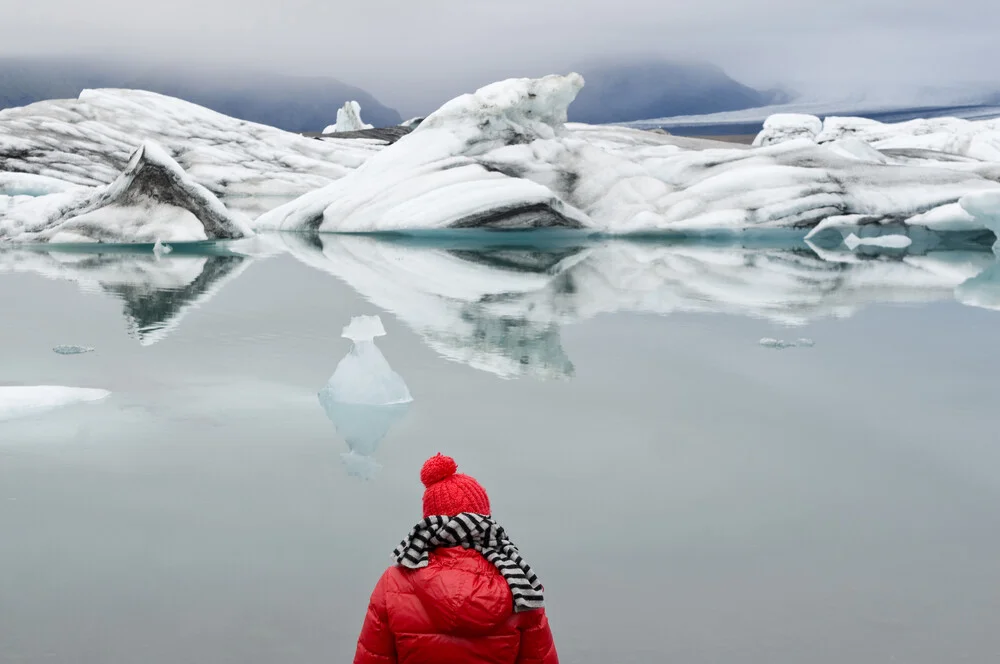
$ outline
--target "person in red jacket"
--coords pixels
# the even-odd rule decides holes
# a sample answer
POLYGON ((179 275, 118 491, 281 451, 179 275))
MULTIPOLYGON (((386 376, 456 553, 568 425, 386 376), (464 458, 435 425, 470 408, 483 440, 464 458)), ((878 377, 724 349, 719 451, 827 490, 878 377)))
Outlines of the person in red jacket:
POLYGON ((396 564, 387 569, 378 581, 371 598, 357 646, 354 664, 558 664, 558 658, 543 604, 542 585, 502 529, 491 517, 489 498, 480 484, 470 476, 458 473, 454 460, 439 454, 426 461, 421 471, 424 519, 414 527, 393 554, 396 564))

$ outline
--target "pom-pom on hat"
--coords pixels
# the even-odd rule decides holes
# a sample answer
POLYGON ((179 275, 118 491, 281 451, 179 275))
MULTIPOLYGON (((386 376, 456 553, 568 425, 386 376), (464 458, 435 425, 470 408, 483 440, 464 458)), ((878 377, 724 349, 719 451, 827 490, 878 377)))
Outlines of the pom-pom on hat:
POLYGON ((444 516, 453 516, 465 512, 487 515, 491 513, 489 498, 482 486, 473 477, 457 472, 457 465, 453 459, 438 453, 424 463, 420 473, 421 481, 426 487, 423 496, 423 517, 439 515, 444 516))

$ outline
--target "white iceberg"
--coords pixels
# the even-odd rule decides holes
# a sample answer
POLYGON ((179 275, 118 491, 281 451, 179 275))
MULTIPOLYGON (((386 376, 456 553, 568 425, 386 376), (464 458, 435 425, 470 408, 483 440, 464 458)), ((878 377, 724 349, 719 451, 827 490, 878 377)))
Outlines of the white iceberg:
POLYGON ((964 159, 983 162, 1000 162, 1000 119, 970 120, 953 117, 918 119, 896 123, 885 123, 865 118, 830 116, 821 121, 817 116, 800 114, 778 114, 770 117, 765 121, 763 130, 755 138, 754 145, 767 145, 803 138, 822 144, 829 144, 850 139, 864 143, 891 157, 915 157, 917 161, 950 161, 960 163, 964 159))
POLYGON ((101 389, 55 386, 0 386, 0 421, 32 416, 65 406, 73 404, 98 401, 109 396, 109 391, 101 389))
MULTIPOLYGON (((259 228, 345 232, 402 231, 467 228, 532 229, 552 226, 615 234, 659 232, 694 233, 737 233, 767 229, 809 230, 819 225, 882 224, 911 225, 952 213, 961 197, 983 191, 1000 191, 1000 173, 978 167, 957 168, 936 163, 921 165, 891 163, 862 142, 845 140, 829 147, 801 137, 754 149, 693 141, 620 127, 593 129, 565 123, 567 107, 584 84, 579 74, 499 82, 448 102, 407 135, 375 155, 345 178, 263 215, 256 222, 259 228)), ((813 136, 817 121, 795 120, 773 128, 813 136)))
POLYGON ((385 406, 412 402, 412 397, 403 379, 392 369, 374 342, 374 338, 386 334, 379 316, 357 316, 343 330, 342 336, 352 340, 353 344, 349 353, 340 361, 334 373, 323 390, 323 398, 336 403, 375 406, 385 406))
POLYGON ((347 101, 342 108, 338 109, 336 124, 327 126, 323 131, 324 134, 330 133, 351 132, 372 129, 373 125, 367 124, 362 121, 360 104, 356 101, 347 101))
MULTIPOLYGON (((253 215, 337 180, 365 161, 380 146, 361 141, 319 141, 267 126, 239 120, 175 98, 144 91, 103 89, 82 91, 78 99, 48 101, 0 111, 0 171, 41 176, 48 180, 36 180, 30 187, 59 188, 53 180, 76 185, 97 186, 110 183, 117 178, 135 147, 149 140, 162 146, 191 178, 221 199, 231 209, 237 209, 253 215)), ((0 177, 0 194, 5 194, 3 181, 0 177)))
POLYGON ((146 143, 134 152, 124 170, 111 184, 94 188, 79 188, 38 197, 9 198, 6 207, 0 200, 0 238, 14 241, 63 243, 86 242, 189 242, 210 239, 235 239, 251 236, 253 232, 244 220, 232 213, 208 190, 191 179, 157 144, 146 143))

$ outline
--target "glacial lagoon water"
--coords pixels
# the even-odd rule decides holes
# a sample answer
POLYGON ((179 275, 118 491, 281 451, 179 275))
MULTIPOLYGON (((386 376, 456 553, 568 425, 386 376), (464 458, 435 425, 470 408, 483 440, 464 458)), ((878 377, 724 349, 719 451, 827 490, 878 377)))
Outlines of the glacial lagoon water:
POLYGON ((487 487, 499 519, 541 576, 562 662, 587 664, 668 662, 797 664, 989 662, 1000 655, 1000 416, 996 407, 1000 376, 1000 267, 989 251, 823 253, 803 245, 779 248, 654 242, 552 242, 539 247, 507 235, 487 245, 353 237, 277 236, 273 255, 247 259, 216 247, 94 252, 8 251, 0 253, 0 385, 61 385, 111 390, 107 399, 0 421, 0 662, 22 664, 297 664, 350 661, 370 590, 402 535, 420 516, 419 464, 438 450, 452 455, 487 487), (387 332, 377 345, 412 391, 414 402, 385 411, 325 406, 317 396, 350 346, 339 331, 358 314, 380 314, 387 332), (814 341, 814 346, 762 347, 761 338, 814 341), (57 346, 93 348, 92 353, 59 354, 57 346))

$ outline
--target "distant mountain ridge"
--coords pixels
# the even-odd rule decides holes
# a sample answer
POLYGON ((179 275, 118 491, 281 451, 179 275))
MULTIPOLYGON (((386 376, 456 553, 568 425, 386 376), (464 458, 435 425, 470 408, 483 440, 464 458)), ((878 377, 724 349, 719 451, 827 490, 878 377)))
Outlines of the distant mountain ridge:
POLYGON ((693 115, 738 110, 788 102, 792 96, 781 90, 758 90, 735 81, 720 68, 707 63, 649 59, 625 61, 584 63, 575 68, 586 79, 586 85, 569 109, 569 120, 596 124, 624 122, 681 115, 693 115))
POLYGON ((336 119, 337 109, 351 99, 360 102, 363 120, 378 127, 398 125, 402 119, 397 111, 382 104, 363 89, 327 77, 291 77, 259 72, 222 72, 204 73, 174 69, 62 58, 8 58, 0 58, 0 109, 25 105, 48 99, 76 98, 84 88, 126 88, 146 90, 183 99, 236 118, 268 125, 295 132, 318 131, 336 119))

